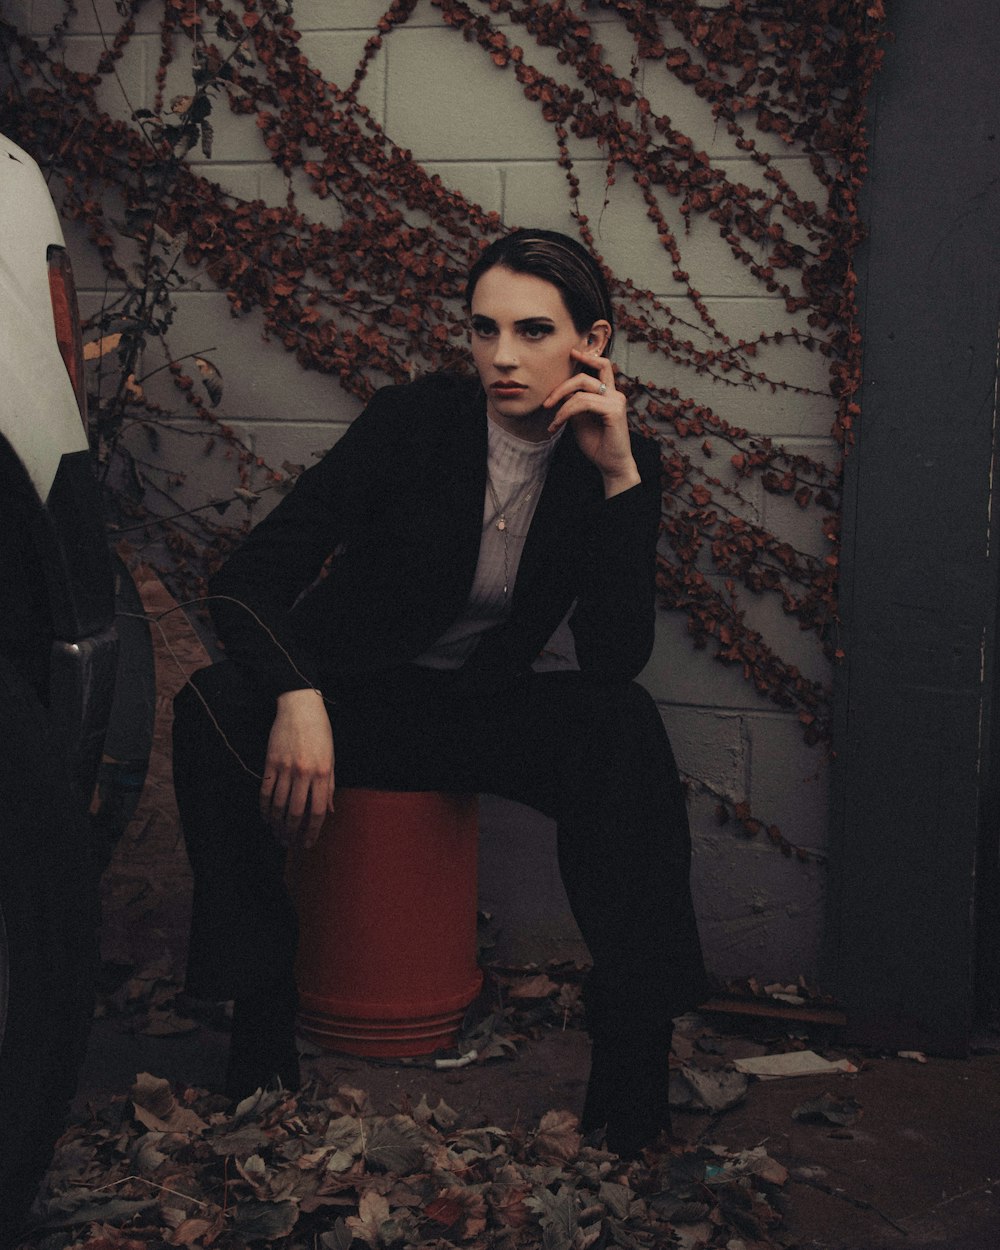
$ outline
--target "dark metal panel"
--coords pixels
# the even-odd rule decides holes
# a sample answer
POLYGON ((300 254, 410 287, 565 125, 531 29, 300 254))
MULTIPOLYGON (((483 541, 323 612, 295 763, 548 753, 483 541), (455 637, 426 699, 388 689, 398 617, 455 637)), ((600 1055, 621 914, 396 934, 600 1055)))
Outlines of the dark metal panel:
POLYGON ((892 34, 872 108, 873 143, 865 209, 870 235, 860 265, 865 356, 859 441, 847 462, 842 597, 847 659, 838 676, 835 727, 833 858, 828 940, 829 972, 848 1012, 850 1033, 859 1040, 955 1053, 967 1046, 973 1013, 974 902, 983 782, 980 754, 988 746, 989 690, 997 599, 997 553, 991 504, 1000 284, 998 177, 1000 11, 994 0, 970 0, 959 9, 927 0, 890 5, 892 34))

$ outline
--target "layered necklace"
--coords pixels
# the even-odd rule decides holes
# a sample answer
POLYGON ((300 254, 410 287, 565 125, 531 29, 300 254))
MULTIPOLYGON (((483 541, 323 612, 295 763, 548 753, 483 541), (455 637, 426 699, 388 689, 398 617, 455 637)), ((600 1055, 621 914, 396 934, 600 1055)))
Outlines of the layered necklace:
POLYGON ((503 600, 506 605, 509 588, 509 546, 508 529, 509 519, 527 503, 534 493, 534 486, 528 488, 515 502, 516 488, 505 504, 501 504, 490 474, 487 469, 487 486, 495 512, 490 522, 503 535, 503 557, 504 569, 503 600))

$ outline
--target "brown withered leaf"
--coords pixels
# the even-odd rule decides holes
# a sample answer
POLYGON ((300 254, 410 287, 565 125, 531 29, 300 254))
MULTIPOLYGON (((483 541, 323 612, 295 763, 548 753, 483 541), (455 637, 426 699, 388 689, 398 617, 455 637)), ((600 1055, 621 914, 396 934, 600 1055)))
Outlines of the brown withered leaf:
POLYGON ((201 1134, 208 1126, 192 1109, 179 1106, 168 1081, 155 1077, 148 1073, 139 1073, 131 1091, 134 1117, 149 1130, 201 1134))
POLYGON ((83 360, 88 361, 98 359, 117 348, 122 338, 122 333, 112 333, 87 342, 83 346, 83 360))
POLYGON ((355 1088, 345 1084, 338 1087, 336 1091, 327 1101, 330 1108, 340 1114, 357 1116, 366 1114, 368 1107, 368 1094, 363 1090, 355 1088))
POLYGON ((359 1198, 358 1215, 348 1217, 345 1223, 355 1236, 374 1248, 380 1245, 380 1228, 390 1220, 390 1209, 388 1201, 381 1195, 369 1189, 359 1198))
POLYGON ((492 1185, 486 1190, 486 1198, 498 1221, 504 1227, 521 1228, 532 1218, 524 1200, 532 1193, 532 1186, 525 1179, 518 1169, 512 1166, 505 1166, 498 1171, 492 1185))
POLYGON ((546 1113, 541 1118, 538 1132, 534 1140, 535 1152, 541 1159, 555 1161, 568 1161, 576 1157, 580 1149, 582 1138, 579 1129, 578 1117, 568 1111, 553 1110, 546 1113))
POLYGON ((216 407, 222 399, 223 393, 222 376, 216 365, 205 357, 195 356, 194 360, 209 398, 212 407, 216 407))
POLYGON ((263 1202, 252 1199, 238 1203, 233 1214, 233 1230, 244 1242, 275 1241, 292 1233, 298 1218, 298 1205, 293 1202, 263 1202))
POLYGON ((441 1190, 424 1208, 425 1214, 450 1231, 460 1240, 467 1241, 481 1234, 486 1228, 486 1201, 477 1187, 465 1185, 451 1185, 441 1190))
POLYGON ((424 1161, 425 1138, 416 1122, 408 1116, 396 1115, 386 1119, 376 1118, 371 1127, 366 1126, 364 1153, 368 1162, 381 1170, 399 1175, 406 1175, 420 1167, 424 1161))
POLYGON ((165 1233, 163 1238, 166 1243, 173 1246, 210 1246, 218 1237, 224 1226, 224 1216, 220 1210, 213 1218, 199 1217, 188 1217, 174 1229, 165 1233))
POLYGON ((516 999, 543 999, 559 991, 560 986, 543 972, 516 982, 508 988, 508 997, 516 999))

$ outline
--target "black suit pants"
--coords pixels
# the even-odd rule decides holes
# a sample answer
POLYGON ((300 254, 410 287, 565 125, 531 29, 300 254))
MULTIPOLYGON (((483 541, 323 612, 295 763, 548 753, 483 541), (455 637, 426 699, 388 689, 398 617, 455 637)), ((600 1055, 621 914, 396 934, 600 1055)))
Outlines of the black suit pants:
MULTIPOLYGON (((528 673, 497 692, 469 692, 459 674, 408 667, 369 683, 361 693, 341 693, 327 704, 334 733, 337 786, 406 790, 447 790, 497 794, 532 806, 557 821, 559 865, 570 904, 594 964, 584 994, 591 1031, 622 1025, 655 1028, 700 1002, 707 988, 689 887, 690 841, 684 796, 669 743, 654 701, 636 683, 595 683, 574 672, 528 673)), ((226 999, 278 988, 292 976, 296 938, 295 914, 283 882, 284 852, 258 814, 258 791, 275 702, 257 692, 233 663, 224 662, 198 672, 175 701, 174 750, 175 785, 194 881, 194 908, 187 985, 195 996, 226 999)))

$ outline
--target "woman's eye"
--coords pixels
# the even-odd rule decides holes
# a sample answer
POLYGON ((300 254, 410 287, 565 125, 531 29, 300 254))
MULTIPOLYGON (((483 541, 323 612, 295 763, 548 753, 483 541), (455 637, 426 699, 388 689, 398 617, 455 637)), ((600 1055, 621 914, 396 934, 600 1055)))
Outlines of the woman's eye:
POLYGON ((523 326, 522 332, 526 338, 533 340, 538 340, 552 333, 552 327, 544 324, 523 326))
POLYGON ((495 327, 491 322, 472 321, 471 326, 472 332, 479 338, 488 337, 495 333, 495 327))

